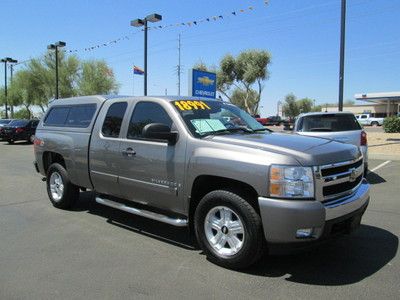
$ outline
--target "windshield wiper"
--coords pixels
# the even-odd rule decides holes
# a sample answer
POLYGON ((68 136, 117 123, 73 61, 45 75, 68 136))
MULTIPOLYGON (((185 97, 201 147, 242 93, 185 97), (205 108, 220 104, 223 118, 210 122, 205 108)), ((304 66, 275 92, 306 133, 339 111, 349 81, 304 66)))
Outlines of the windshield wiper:
POLYGON ((260 128, 256 129, 253 129, 253 132, 264 131, 266 131, 273 132, 273 131, 267 128, 260 128))
POLYGON ((243 131, 247 133, 250 133, 255 132, 251 129, 243 126, 244 127, 237 127, 222 129, 205 133, 202 137, 208 136, 211 135, 215 135, 227 133, 231 133, 241 131, 243 131))

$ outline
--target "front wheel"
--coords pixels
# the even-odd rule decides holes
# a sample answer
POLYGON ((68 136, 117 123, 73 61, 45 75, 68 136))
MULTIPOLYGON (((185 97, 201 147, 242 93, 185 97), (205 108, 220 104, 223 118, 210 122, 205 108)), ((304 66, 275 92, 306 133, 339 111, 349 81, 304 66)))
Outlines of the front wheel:
POLYGON ((71 207, 79 196, 79 188, 70 182, 67 171, 61 164, 55 163, 49 167, 47 174, 47 190, 50 200, 55 207, 62 209, 67 209, 71 207))
POLYGON ((194 220, 195 230, 198 243, 210 261, 227 268, 234 269, 242 269, 248 267, 256 262, 261 256, 263 252, 264 239, 262 227, 261 218, 252 206, 242 197, 232 192, 224 190, 217 190, 209 193, 201 200, 196 210, 194 220))

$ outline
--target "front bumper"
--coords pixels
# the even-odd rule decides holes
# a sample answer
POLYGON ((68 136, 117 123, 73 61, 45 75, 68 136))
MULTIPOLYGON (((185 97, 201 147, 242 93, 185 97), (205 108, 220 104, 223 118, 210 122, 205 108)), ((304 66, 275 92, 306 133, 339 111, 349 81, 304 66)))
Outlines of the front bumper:
POLYGON ((359 222, 369 202, 369 192, 370 186, 364 178, 359 188, 351 195, 326 203, 314 201, 283 200, 261 197, 258 198, 264 233, 267 242, 274 243, 295 243, 309 241, 316 241, 322 237, 326 237, 336 232, 332 232, 332 228, 336 228, 335 224, 347 224, 354 229, 354 221, 359 222), (295 235, 298 230, 312 228, 312 236, 305 238, 300 238, 295 235), (354 214, 355 212, 360 212, 355 218, 354 214))

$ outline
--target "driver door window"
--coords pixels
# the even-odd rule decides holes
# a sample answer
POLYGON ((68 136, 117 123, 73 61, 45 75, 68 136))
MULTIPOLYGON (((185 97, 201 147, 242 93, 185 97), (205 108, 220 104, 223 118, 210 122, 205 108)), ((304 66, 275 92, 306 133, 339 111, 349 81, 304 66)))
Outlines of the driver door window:
POLYGON ((171 127, 172 121, 168 114, 166 112, 159 104, 151 102, 140 102, 136 104, 136 105, 132 114, 129 125, 127 136, 128 139, 143 139, 142 135, 142 131, 145 126, 152 123, 159 123, 164 124, 171 127))

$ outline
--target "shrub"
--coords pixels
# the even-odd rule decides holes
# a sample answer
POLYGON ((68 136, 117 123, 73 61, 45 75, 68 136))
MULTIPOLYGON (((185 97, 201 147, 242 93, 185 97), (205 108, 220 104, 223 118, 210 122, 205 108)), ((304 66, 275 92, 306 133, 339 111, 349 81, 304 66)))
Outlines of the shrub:
POLYGON ((388 133, 399 133, 400 131, 400 117, 388 117, 384 119, 383 126, 385 132, 388 133))

